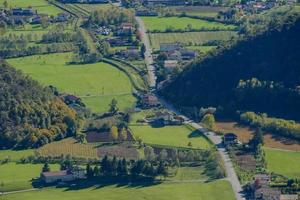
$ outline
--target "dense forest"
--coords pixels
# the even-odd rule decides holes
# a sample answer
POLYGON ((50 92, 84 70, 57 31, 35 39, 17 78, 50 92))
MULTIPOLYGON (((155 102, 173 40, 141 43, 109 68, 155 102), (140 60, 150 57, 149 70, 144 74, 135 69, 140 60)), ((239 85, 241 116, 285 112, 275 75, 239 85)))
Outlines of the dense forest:
POLYGON ((56 140, 66 137, 75 135, 80 124, 80 120, 75 111, 69 108, 61 99, 54 95, 52 89, 42 87, 35 81, 16 70, 3 61, 1 61, 0 64, 0 148, 11 148, 38 147, 50 142, 56 140))
POLYGON ((264 112, 271 116, 289 119, 300 120, 300 23, 299 14, 293 12, 289 12, 284 15, 274 19, 270 22, 266 31, 262 33, 242 39, 230 47, 219 47, 218 51, 213 53, 205 58, 191 64, 186 71, 177 77, 160 92, 163 95, 169 100, 180 106, 201 108, 212 106, 216 108, 228 117, 235 117, 238 111, 245 111, 264 112))

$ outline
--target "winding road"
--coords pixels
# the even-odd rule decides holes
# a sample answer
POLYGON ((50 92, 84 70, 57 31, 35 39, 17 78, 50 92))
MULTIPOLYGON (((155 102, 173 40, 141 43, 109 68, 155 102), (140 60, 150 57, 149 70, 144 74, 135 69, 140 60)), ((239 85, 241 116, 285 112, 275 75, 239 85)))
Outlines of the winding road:
MULTIPOLYGON (((226 179, 230 182, 234 192, 237 200, 245 200, 243 193, 242 187, 239 181, 229 156, 222 143, 222 138, 217 134, 206 129, 202 126, 200 124, 196 123, 187 117, 183 115, 175 108, 171 104, 167 102, 161 97, 157 96, 163 106, 167 109, 179 115, 184 116, 185 119, 185 123, 190 125, 200 131, 208 137, 215 145, 217 149, 223 160, 227 176, 226 179)), ((155 92, 156 82, 155 67, 153 64, 152 51, 149 40, 144 23, 141 18, 137 17, 136 16, 136 20, 139 26, 139 30, 141 37, 141 39, 144 44, 146 49, 145 54, 145 63, 146 61, 149 77, 150 86, 154 94, 155 92)), ((223 191, 218 191, 221 192, 223 191)))

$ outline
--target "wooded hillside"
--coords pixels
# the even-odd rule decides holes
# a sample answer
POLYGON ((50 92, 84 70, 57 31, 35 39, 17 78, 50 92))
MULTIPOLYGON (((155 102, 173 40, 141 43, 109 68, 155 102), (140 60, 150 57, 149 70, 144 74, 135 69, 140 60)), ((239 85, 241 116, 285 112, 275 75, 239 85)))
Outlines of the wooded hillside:
POLYGON ((265 112, 272 116, 300 120, 300 23, 299 14, 292 12, 270 21, 268 30, 262 34, 240 41, 230 48, 221 50, 213 55, 211 55, 200 61, 194 63, 183 73, 161 91, 161 94, 171 101, 181 106, 204 107, 213 106, 226 113, 226 117, 233 116, 238 110, 245 111, 265 112))
POLYGON ((76 112, 68 107, 62 100, 54 95, 50 88, 45 88, 41 86, 35 81, 24 75, 19 71, 15 70, 2 60, 0 63, 0 148, 23 147, 36 147, 41 146, 54 140, 57 140, 69 136, 75 135, 80 122, 77 118, 76 112))

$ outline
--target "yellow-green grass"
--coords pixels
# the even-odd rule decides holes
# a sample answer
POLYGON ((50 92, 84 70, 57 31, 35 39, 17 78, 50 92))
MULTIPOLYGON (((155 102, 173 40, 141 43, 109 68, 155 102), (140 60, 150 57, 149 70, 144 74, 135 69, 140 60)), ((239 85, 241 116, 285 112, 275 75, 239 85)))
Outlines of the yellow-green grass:
POLYGON ((73 94, 82 98, 84 103, 94 111, 97 112, 102 112, 107 111, 109 102, 115 97, 120 103, 120 109, 132 107, 135 100, 131 93, 132 89, 131 84, 128 78, 125 74, 109 64, 103 63, 88 64, 70 65, 66 63, 72 61, 73 53, 60 53, 58 54, 38 55, 12 59, 7 60, 13 66, 29 75, 34 79, 38 81, 43 85, 52 85, 58 88, 58 91, 73 94), (124 101, 124 94, 128 95, 127 96, 124 101))
MULTIPOLYGON (((4 34, 4 36, 8 36, 11 34, 21 36, 19 35, 23 35, 25 36, 30 35, 32 36, 32 40, 37 41, 41 40, 42 36, 42 35, 47 33, 57 25, 61 23, 56 23, 51 25, 46 28, 44 28, 39 24, 31 25, 33 24, 25 24, 24 26, 20 26, 13 29, 8 29, 4 34)), ((67 24, 69 25, 64 25, 65 27, 65 32, 70 32, 74 31, 74 28, 72 24, 67 24)))
POLYGON ((212 147, 210 141, 198 131, 184 125, 178 126, 168 126, 157 128, 152 127, 149 125, 131 125, 130 127, 135 137, 141 138, 144 143, 161 145, 165 145, 175 147, 189 147, 197 149, 208 149, 212 147), (192 146, 187 145, 191 142, 192 146))
POLYGON ((113 5, 108 3, 109 4, 75 4, 80 7, 81 7, 86 10, 90 12, 96 11, 97 10, 110 9, 114 6, 113 5))
MULTIPOLYGON (((8 6, 9 8, 12 7, 12 8, 17 7, 27 8, 28 7, 32 7, 32 8, 37 10, 39 12, 37 13, 42 13, 50 15, 56 15, 63 12, 62 10, 50 4, 45 0, 6 0, 8 2, 8 6)), ((3 7, 3 3, 5 0, 0 0, 0 7, 3 7)))
POLYGON ((179 42, 185 45, 201 45, 204 43, 214 40, 219 40, 226 41, 237 35, 236 32, 230 31, 217 31, 213 32, 212 31, 208 32, 195 32, 175 33, 153 33, 149 34, 151 44, 154 49, 158 49, 161 43, 170 43, 179 42))
POLYGON ((187 49, 196 50, 200 52, 200 53, 204 53, 205 54, 211 51, 217 47, 215 46, 188 46, 186 47, 187 49))
MULTIPOLYGON (((4 192, 10 191, 23 190, 32 188, 32 186, 31 182, 32 178, 39 177, 40 174, 42 170, 43 164, 19 164, 13 162, 9 163, 0 165, 0 191, 6 191, 4 192)), ((59 169, 59 165, 50 165, 50 169, 54 171, 59 169)))
POLYGON ((194 180, 201 181, 207 181, 208 177, 205 175, 205 171, 204 167, 199 166, 197 167, 179 167, 175 176, 173 177, 167 177, 167 180, 176 181, 196 181, 194 180))
POLYGON ((22 158, 25 158, 29 156, 34 155, 34 150, 30 149, 26 150, 0 150, 0 160, 3 160, 7 158, 11 161, 18 161, 22 158))
POLYGON ((200 29, 213 30, 217 29, 222 30, 235 30, 236 26, 232 25, 228 25, 216 22, 210 22, 205 20, 189 18, 187 17, 141 17, 144 22, 147 29, 151 31, 157 30, 160 31, 164 31, 168 28, 172 27, 177 30, 179 29, 184 30, 188 27, 187 26, 189 23, 191 25, 193 29, 200 29))
POLYGON ((268 170, 288 177, 291 178, 300 178, 300 152, 289 151, 279 150, 268 148, 264 148, 266 155, 267 166, 268 170))
POLYGON ((130 186, 124 186, 112 185, 106 186, 100 185, 77 190, 67 190, 63 188, 51 188, 35 191, 2 196, 3 200, 41 200, 39 199, 48 200, 83 200, 81 199, 90 200, 96 200, 100 199, 111 200, 119 199, 126 200, 171 200, 210 200, 234 200, 234 194, 230 185, 230 183, 224 180, 214 181, 215 182, 205 183, 169 183, 152 185, 130 186))
POLYGON ((97 148, 91 144, 84 144, 78 143, 75 139, 71 138, 67 138, 60 141, 50 143, 38 149, 37 152, 41 155, 46 157, 47 156, 52 156, 52 157, 64 155, 65 156, 69 155, 72 156, 79 158, 87 158, 96 159, 98 158, 97 153, 97 148))

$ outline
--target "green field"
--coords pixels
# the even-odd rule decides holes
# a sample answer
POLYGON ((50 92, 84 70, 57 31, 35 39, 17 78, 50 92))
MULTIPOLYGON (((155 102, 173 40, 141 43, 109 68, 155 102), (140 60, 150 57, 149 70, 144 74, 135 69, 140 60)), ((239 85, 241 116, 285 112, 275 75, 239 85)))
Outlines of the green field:
POLYGON ((186 47, 187 49, 196 50, 200 52, 205 54, 206 53, 207 53, 216 48, 216 46, 188 46, 186 47))
POLYGON ((144 143, 153 144, 164 145, 178 147, 188 147, 188 143, 191 142, 192 144, 192 148, 207 149, 211 147, 210 143, 200 132, 194 131, 184 125, 180 126, 167 126, 159 128, 154 128, 148 125, 132 125, 130 127, 135 137, 140 137, 144 143))
POLYGON ((208 183, 172 183, 160 184, 148 186, 149 185, 133 186, 120 186, 116 185, 102 186, 102 185, 76 190, 56 189, 52 188, 35 191, 2 196, 2 200, 54 200, 52 199, 61 200, 99 200, 97 199, 114 200, 118 199, 127 200, 201 200, 235 200, 230 184, 224 180, 220 180, 208 183))
POLYGON ((290 178, 300 178, 300 152, 286 151, 277 150, 273 149, 265 148, 266 157, 268 170, 286 176, 290 178))
POLYGON ((208 180, 208 178, 205 174, 205 170, 203 167, 199 166, 200 167, 179 167, 177 172, 175 176, 173 177, 167 177, 167 180, 183 181, 194 180, 198 180, 198 181, 202 180, 203 182, 208 180))
POLYGON ((216 31, 214 32, 195 32, 175 33, 153 33, 149 34, 149 39, 150 37, 151 44, 154 49, 158 49, 160 44, 163 43, 170 43, 179 42, 185 45, 201 45, 204 43, 214 40, 219 40, 226 41, 236 36, 236 33, 232 31, 216 31))
POLYGON ((7 158, 11 161, 18 161, 22 158, 27 157, 31 155, 34 155, 34 150, 30 149, 26 150, 0 150, 0 160, 3 160, 7 158))
POLYGON ((75 4, 78 6, 90 12, 91 12, 101 9, 112 9, 110 8, 114 5, 110 4, 75 4))
MULTIPOLYGON (((40 174, 43 166, 42 164, 23 164, 10 163, 6 164, 0 165, 0 183, 1 183, 0 187, 0 191, 11 191, 28 189, 32 188, 31 181, 32 178, 39 177, 40 174)), ((59 165, 50 165, 50 169, 54 171, 59 169, 59 165)))
POLYGON ((21 58, 9 59, 8 62, 15 67, 21 70, 44 85, 52 85, 58 88, 62 92, 73 94, 81 97, 86 105, 96 112, 101 112, 106 111, 112 98, 117 97, 119 109, 124 109, 133 106, 135 99, 131 93, 132 90, 130 81, 126 75, 117 69, 108 64, 102 63, 79 65, 68 65, 67 62, 71 61, 73 55, 70 53, 64 53, 62 54, 54 54, 30 56, 21 58))
MULTIPOLYGON (((12 8, 16 7, 20 7, 24 8, 31 7, 36 10, 39 12, 37 13, 42 13, 50 15, 56 15, 63 12, 62 10, 50 4, 45 0, 6 0, 8 2, 8 6, 9 8, 12 7, 12 8)), ((3 7, 3 3, 5 0, 0 0, 0 7, 3 7)))
POLYGON ((237 28, 233 25, 226 25, 221 23, 215 22, 211 22, 199 19, 196 19, 185 17, 142 17, 143 20, 147 29, 150 31, 158 30, 159 31, 164 31, 168 28, 172 27, 177 30, 182 29, 180 30, 185 30, 185 29, 189 23, 194 29, 203 29, 210 30, 214 29, 225 30, 234 30, 237 28))

